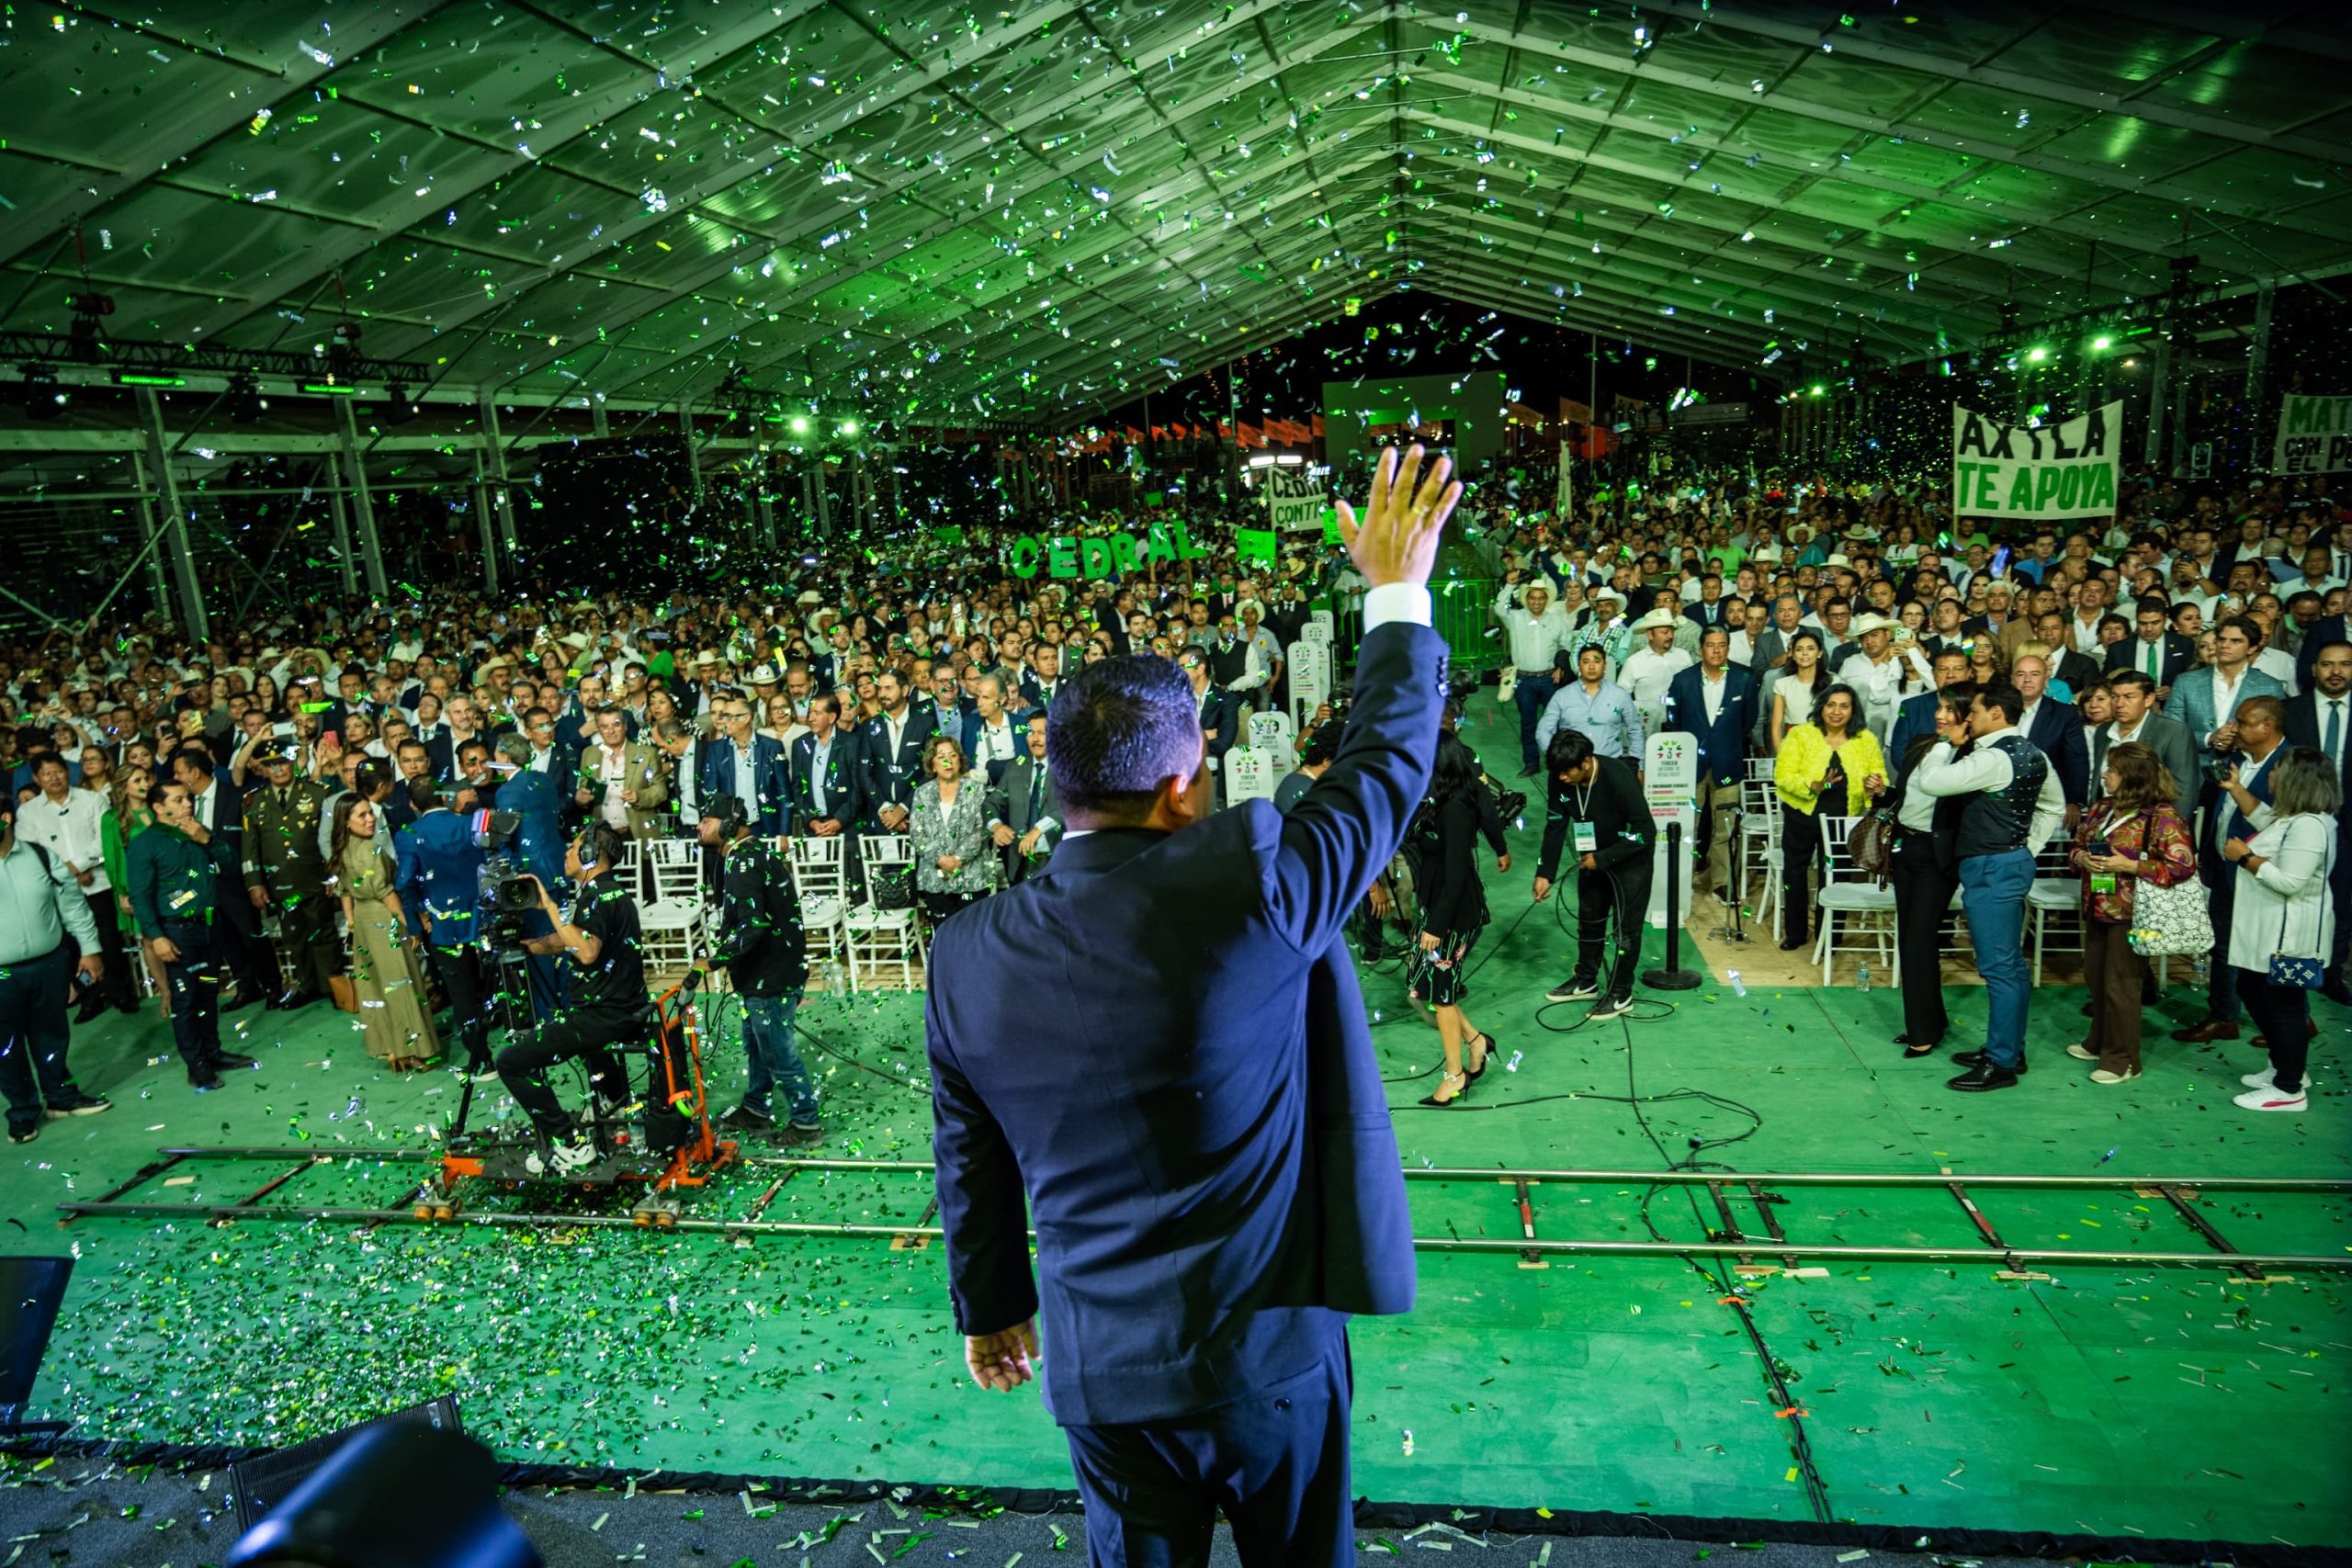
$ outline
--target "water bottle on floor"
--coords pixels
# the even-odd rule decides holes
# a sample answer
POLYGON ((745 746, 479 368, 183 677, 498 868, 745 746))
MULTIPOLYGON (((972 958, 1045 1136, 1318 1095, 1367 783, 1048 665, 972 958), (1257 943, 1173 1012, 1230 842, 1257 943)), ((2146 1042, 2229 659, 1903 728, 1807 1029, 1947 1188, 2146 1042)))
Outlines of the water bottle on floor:
POLYGON ((1858 978, 1858 989, 1863 993, 1869 992, 1871 985, 1870 968, 1866 963, 1859 966, 1858 978))
POLYGON ((1728 982, 1736 996, 1743 998, 1747 995, 1746 989, 1739 972, 1735 969, 1727 971, 1728 982))

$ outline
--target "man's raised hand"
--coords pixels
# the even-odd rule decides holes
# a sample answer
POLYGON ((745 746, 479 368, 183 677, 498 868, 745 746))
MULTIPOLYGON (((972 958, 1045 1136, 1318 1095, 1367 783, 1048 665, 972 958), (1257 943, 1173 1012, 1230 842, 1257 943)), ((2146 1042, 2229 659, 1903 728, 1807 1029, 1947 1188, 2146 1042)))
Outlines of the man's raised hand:
POLYGON ((1433 570, 1437 544, 1443 526, 1463 492, 1459 481, 1449 482, 1453 467, 1450 457, 1440 456, 1423 475, 1424 448, 1417 443, 1400 454, 1393 446, 1382 452, 1363 520, 1344 499, 1336 505, 1340 529, 1354 564, 1371 588, 1395 582, 1425 585, 1433 570))

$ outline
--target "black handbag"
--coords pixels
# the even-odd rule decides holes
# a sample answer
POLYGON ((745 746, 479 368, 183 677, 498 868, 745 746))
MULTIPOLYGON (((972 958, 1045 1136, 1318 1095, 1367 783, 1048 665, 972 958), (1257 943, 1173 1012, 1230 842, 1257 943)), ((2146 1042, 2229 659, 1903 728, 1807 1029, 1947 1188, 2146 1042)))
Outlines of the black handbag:
POLYGON ((882 910, 905 910, 914 907, 913 874, 910 866, 899 865, 870 868, 867 874, 870 901, 875 908, 882 910))

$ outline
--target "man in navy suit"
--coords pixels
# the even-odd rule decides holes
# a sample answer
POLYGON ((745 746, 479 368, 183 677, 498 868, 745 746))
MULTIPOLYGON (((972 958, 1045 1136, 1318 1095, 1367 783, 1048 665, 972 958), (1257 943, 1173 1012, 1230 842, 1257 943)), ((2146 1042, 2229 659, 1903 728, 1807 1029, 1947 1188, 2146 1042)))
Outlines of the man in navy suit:
MULTIPOLYGON (((2297 655, 2298 692, 2307 692, 2313 688, 2315 665, 2320 652, 2328 647, 2352 643, 2352 615, 2340 614, 2333 616, 2324 616, 2306 628, 2297 655)), ((2352 927, 2352 921, 2339 921, 2339 927, 2352 927)))
POLYGON ((1891 778, 1900 770, 1912 740, 1936 736, 1938 695, 1943 689, 1968 678, 1971 661, 1968 654, 1956 646, 1938 649, 1931 658, 1934 689, 1903 699, 1884 752, 1891 778))
POLYGON ((417 819, 397 835, 396 885, 412 931, 424 942, 429 959, 450 1000, 453 1030, 467 1050, 467 1070, 479 1082, 489 1082, 495 1070, 488 1044, 490 992, 477 922, 483 852, 475 840, 472 818, 449 810, 432 780, 416 780, 408 784, 417 819))
MULTIPOLYGON (((258 915, 248 899, 226 897, 216 904, 216 924, 227 927, 228 938, 220 943, 234 983, 235 994, 220 1001, 219 1011, 227 1012, 256 1001, 274 999, 278 993, 276 960, 264 935, 258 915)), ((194 819, 228 843, 232 863, 243 864, 243 795, 232 780, 215 769, 211 753, 201 747, 183 747, 171 757, 173 778, 188 791, 194 819)))
POLYGON ((1702 633, 1700 663, 1675 673, 1667 694, 1665 728, 1692 734, 1699 747, 1699 795, 1695 850, 1704 873, 1700 886, 1714 889, 1718 897, 1727 897, 1730 835, 1727 818, 1736 810, 1746 769, 1746 739, 1755 721, 1755 683, 1751 672, 1729 663, 1729 631, 1715 624, 1702 633))
MULTIPOLYGON (((2340 637, 2315 649, 2306 642, 2312 671, 2303 690, 2287 702, 2283 727, 2286 745, 2321 750, 2337 770, 2339 784, 2346 783, 2347 759, 2352 761, 2352 645, 2340 637)), ((2347 792, 2338 814, 2337 848, 2331 880, 2331 895, 2339 912, 2352 908, 2352 791, 2347 792)), ((2340 1005, 2352 1005, 2352 989, 2347 989, 2346 953, 2352 943, 2352 919, 2339 914, 2324 993, 2340 1005)), ((2312 629, 2315 637, 2329 623, 2322 622, 2312 629)))
POLYGON ((931 715, 916 711, 910 705, 909 692, 897 671, 884 669, 876 677, 876 689, 884 711, 861 726, 856 738, 862 774, 861 784, 867 827, 892 833, 904 831, 910 819, 911 797, 920 774, 924 746, 934 732, 931 715))
POLYGON ((2107 647, 2105 667, 2110 672, 2127 669, 2139 670, 2156 684, 2159 704, 2163 703, 2176 681, 2196 666, 2196 640, 2170 627, 2169 606, 2163 598, 2152 595, 2140 601, 2135 609, 2135 635, 2107 647))
POLYGON ((934 935, 926 1017, 939 1201, 954 1311, 975 1381, 998 1392, 1029 1382, 1044 1318, 1046 1401, 1067 1432, 1094 1563, 1206 1564, 1216 1512, 1225 1510, 1243 1564, 1303 1568, 1354 1562, 1349 1479, 1348 1314, 1408 1311, 1414 1288, 1410 1230, 1396 1143, 1342 925, 1396 849, 1426 790, 1444 699, 1445 643, 1430 626, 1429 576, 1443 522, 1460 493, 1442 457, 1421 483, 1421 448, 1385 453, 1363 527, 1343 502, 1340 525, 1368 591, 1352 712, 1333 764, 1285 816, 1257 801, 1215 815, 1196 693, 1166 660, 1114 658, 1083 668, 1050 710, 1047 761, 1069 829, 1046 865, 1018 886, 956 914, 934 935), (1026 1225, 1034 1210, 1039 1279, 1033 1279, 1026 1225))
POLYGON ((2066 819, 2071 826, 2088 801, 2087 739, 2079 711, 2072 705, 2048 695, 2049 662, 2038 655, 2020 654, 2011 666, 2010 680, 2024 700, 2024 713, 2018 727, 2044 755, 2057 776, 2067 809, 2066 819))
POLYGON ((838 727, 839 699, 831 692, 820 692, 810 698, 808 718, 810 731, 794 739, 789 763, 790 831, 829 837, 849 832, 865 814, 861 761, 854 738, 838 727))
POLYGON ((784 745, 774 737, 756 731, 750 700, 738 694, 718 698, 711 710, 720 728, 720 737, 703 747, 697 801, 708 802, 722 795, 734 795, 746 804, 745 818, 757 835, 773 836, 784 832, 788 795, 784 745))

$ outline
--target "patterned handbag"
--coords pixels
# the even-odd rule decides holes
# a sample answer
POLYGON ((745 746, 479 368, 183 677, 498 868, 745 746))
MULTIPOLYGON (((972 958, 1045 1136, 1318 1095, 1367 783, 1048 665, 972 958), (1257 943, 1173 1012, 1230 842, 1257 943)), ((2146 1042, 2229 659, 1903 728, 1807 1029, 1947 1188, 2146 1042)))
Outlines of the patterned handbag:
MULTIPOLYGON (((2312 990, 2320 988, 2324 983, 2325 958, 2296 955, 2275 950, 2267 964, 2267 981, 2272 986, 2312 990)), ((2281 930, 2278 944, 2283 947, 2290 909, 2282 909, 2281 930)), ((2332 849, 2327 864, 2322 874, 2322 886, 2326 885, 2328 873, 2332 872, 2333 853, 2332 849)))
POLYGON ((2148 957, 2194 956, 2211 952, 2215 941, 2206 888, 2196 877, 2166 886, 2141 880, 2132 889, 2132 927, 2126 939, 2133 953, 2148 957))

